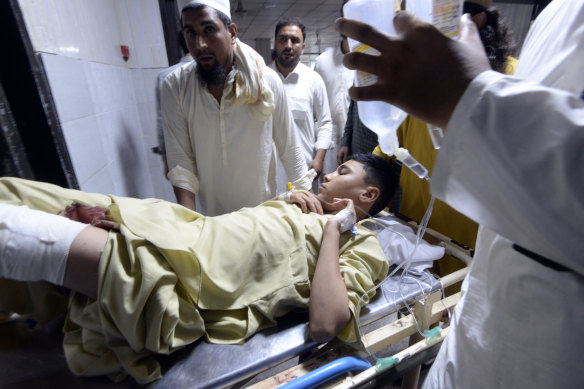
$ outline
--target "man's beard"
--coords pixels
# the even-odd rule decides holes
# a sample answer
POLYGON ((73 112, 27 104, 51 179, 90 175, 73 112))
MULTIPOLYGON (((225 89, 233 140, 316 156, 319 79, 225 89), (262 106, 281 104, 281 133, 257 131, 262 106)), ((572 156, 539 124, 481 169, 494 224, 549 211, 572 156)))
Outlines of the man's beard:
POLYGON ((289 68, 295 66, 299 61, 300 57, 298 56, 294 56, 289 60, 285 59, 283 56, 283 52, 279 52, 281 53, 277 53, 277 60, 280 65, 285 68, 289 68))
POLYGON ((210 69, 198 65, 196 73, 199 79, 203 84, 208 85, 220 85, 224 84, 226 77, 226 69, 225 65, 220 64, 216 62, 214 66, 210 69))

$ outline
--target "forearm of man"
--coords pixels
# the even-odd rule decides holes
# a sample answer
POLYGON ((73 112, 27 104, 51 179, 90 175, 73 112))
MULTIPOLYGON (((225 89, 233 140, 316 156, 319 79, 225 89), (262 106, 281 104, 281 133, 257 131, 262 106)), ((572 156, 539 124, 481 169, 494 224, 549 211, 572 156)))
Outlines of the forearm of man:
POLYGON ((185 189, 172 186, 178 203, 196 212, 195 194, 185 189))
POLYGON ((340 231, 338 222, 329 220, 325 226, 317 264, 312 282, 309 306, 309 318, 310 336, 314 341, 321 342, 329 341, 347 325, 351 318, 348 295, 345 283, 340 272, 339 261, 339 247, 340 231))

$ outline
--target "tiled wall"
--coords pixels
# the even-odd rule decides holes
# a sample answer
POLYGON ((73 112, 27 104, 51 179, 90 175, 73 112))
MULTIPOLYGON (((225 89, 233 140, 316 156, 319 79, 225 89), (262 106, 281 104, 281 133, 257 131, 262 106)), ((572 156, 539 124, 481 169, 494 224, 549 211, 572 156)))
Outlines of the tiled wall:
POLYGON ((157 72, 168 66, 158 0, 19 0, 34 50, 40 56, 45 68, 63 131, 81 189, 88 191, 144 198, 153 197, 174 200, 171 186, 163 176, 160 158, 150 151, 157 142, 155 121, 155 84, 157 72), (120 45, 128 45, 131 55, 127 62, 122 59, 120 45))

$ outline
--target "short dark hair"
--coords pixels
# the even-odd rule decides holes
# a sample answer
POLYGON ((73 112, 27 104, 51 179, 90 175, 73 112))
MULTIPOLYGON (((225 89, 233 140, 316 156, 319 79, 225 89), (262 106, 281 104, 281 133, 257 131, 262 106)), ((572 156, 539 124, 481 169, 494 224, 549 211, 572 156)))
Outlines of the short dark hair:
POLYGON ((369 215, 374 216, 385 208, 389 203, 393 197, 399 185, 399 173, 397 163, 388 161, 381 157, 373 154, 353 154, 350 159, 362 164, 366 175, 364 180, 366 184, 375 186, 380 190, 380 194, 378 198, 369 210, 369 215))
POLYGON ((210 7, 206 5, 198 3, 190 3, 183 7, 181 11, 181 26, 182 24, 182 15, 185 11, 198 9, 204 7, 208 7, 213 9, 216 13, 218 17, 222 22, 224 25, 226 29, 232 24, 232 22, 231 18, 222 12, 212 7, 210 7))
POLYGON ((286 17, 279 20, 275 28, 275 32, 274 36, 276 40, 280 29, 285 26, 296 26, 300 28, 302 33, 304 43, 306 40, 306 29, 300 18, 296 17, 286 17))

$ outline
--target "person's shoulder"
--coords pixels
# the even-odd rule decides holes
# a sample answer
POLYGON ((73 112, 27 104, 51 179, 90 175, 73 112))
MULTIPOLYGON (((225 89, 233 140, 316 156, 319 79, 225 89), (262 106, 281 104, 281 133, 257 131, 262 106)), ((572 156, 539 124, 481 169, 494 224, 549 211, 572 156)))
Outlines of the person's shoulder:
POLYGON ((321 66, 325 61, 330 60, 330 59, 333 55, 334 49, 330 48, 321 53, 316 59, 315 62, 315 68, 317 64, 318 65, 321 66))
POLYGON ((322 72, 326 72, 330 66, 332 66, 335 49, 331 48, 329 48, 323 52, 316 58, 315 63, 314 70, 318 72, 319 74, 322 72))
POLYGON ((272 70, 277 74, 276 69, 275 61, 271 62, 271 63, 266 65, 266 68, 268 68, 272 70))
POLYGON ((308 77, 310 81, 310 87, 313 89, 325 89, 324 81, 321 75, 317 71, 312 69, 304 64, 299 63, 297 67, 300 67, 299 71, 304 77, 308 77))
POLYGON ((296 71, 296 72, 301 74, 308 73, 315 73, 313 72, 315 71, 305 64, 299 61, 295 69, 293 70, 296 71))
POLYGON ((319 73, 305 64, 300 62, 299 62, 294 70, 300 77, 304 77, 304 78, 308 77, 312 80, 317 78, 322 79, 322 78, 319 73))
POLYGON ((269 67, 270 66, 265 66, 264 69, 264 77, 272 89, 276 88, 278 89, 282 89, 283 85, 280 77, 273 68, 269 67))
POLYGON ((266 65, 264 69, 266 77, 278 80, 280 79, 278 75, 275 70, 274 71, 273 65, 266 65))
POLYGON ((179 85, 186 82, 189 82, 190 79, 195 76, 196 70, 196 61, 192 61, 187 63, 179 63, 174 66, 171 70, 164 78, 166 82, 172 85, 179 85))

